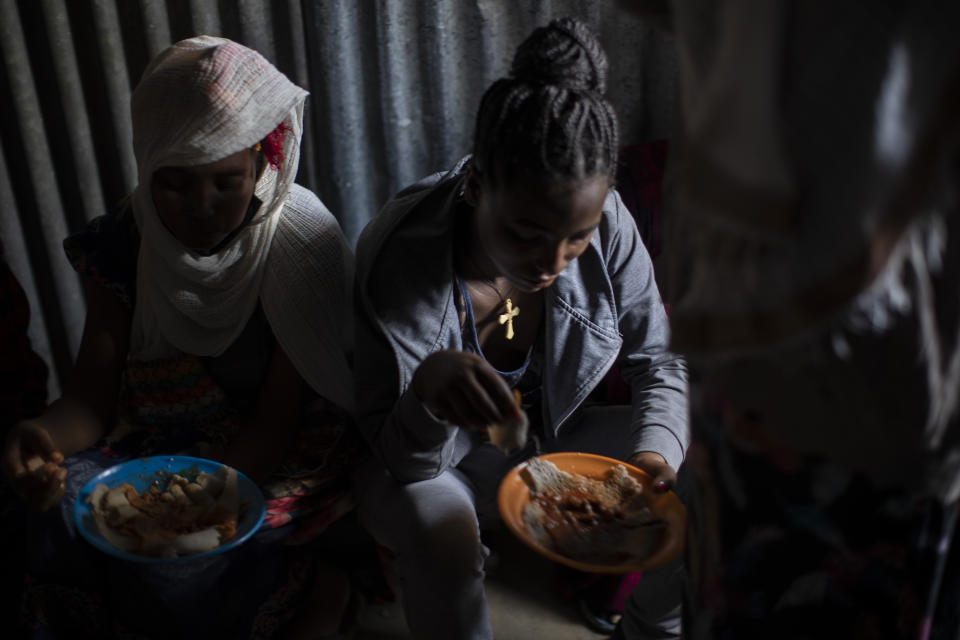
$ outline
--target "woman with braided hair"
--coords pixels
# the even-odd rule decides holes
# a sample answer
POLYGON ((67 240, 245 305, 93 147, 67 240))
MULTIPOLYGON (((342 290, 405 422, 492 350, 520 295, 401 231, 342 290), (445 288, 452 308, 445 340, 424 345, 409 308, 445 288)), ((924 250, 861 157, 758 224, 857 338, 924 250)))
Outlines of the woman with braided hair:
MULTIPOLYGON (((617 120, 603 94, 607 61, 594 35, 580 22, 562 18, 534 31, 518 48, 509 77, 498 80, 486 91, 477 114, 473 153, 444 175, 436 174, 400 192, 364 230, 357 251, 358 333, 356 359, 358 422, 376 456, 354 475, 360 516, 375 538, 396 555, 408 625, 417 638, 490 638, 491 632, 483 586, 484 549, 479 528, 497 520, 496 488, 509 468, 541 451, 586 451, 629 461, 649 472, 658 491, 672 488, 687 445, 687 383, 684 363, 668 351, 667 320, 648 257, 631 216, 612 187, 617 157, 617 120), (512 391, 519 391, 532 436, 522 449, 506 454, 486 441, 486 426, 519 418, 512 391), (586 407, 584 400, 616 362, 632 389, 632 407, 586 407)), ((659 583, 655 574, 645 576, 662 596, 640 624, 655 638, 678 633, 679 588, 659 583)))

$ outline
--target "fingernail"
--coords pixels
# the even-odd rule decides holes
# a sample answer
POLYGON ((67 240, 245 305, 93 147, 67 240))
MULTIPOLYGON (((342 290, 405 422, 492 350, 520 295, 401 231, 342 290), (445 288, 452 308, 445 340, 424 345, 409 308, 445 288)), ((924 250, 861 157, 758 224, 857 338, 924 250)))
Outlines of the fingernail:
POLYGON ((667 487, 666 483, 663 481, 659 481, 655 483, 655 488, 662 491, 666 489, 667 487))

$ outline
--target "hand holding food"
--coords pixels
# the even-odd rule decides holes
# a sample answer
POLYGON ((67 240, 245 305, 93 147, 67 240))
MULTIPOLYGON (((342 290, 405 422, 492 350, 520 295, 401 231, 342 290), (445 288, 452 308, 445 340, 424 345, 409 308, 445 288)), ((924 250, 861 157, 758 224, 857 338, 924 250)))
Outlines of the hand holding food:
POLYGON ((27 420, 15 424, 8 433, 3 449, 2 464, 4 477, 14 491, 32 508, 39 511, 47 510, 59 501, 63 494, 67 470, 61 466, 64 459, 47 430, 36 421, 27 420))
POLYGON ((414 375, 412 385, 415 394, 429 411, 439 418, 470 430, 486 430, 488 425, 502 423, 507 420, 520 419, 522 411, 517 405, 511 391, 500 375, 481 357, 472 353, 455 350, 442 350, 433 353, 421 362, 414 375))
POLYGON ((210 551, 234 536, 239 516, 238 477, 236 470, 222 465, 214 474, 198 472, 192 480, 180 474, 170 474, 168 479, 154 483, 141 493, 126 482, 112 489, 101 483, 96 486, 88 499, 92 516, 101 535, 112 545, 122 551, 148 556, 177 557, 210 551))
POLYGON ((522 399, 518 390, 514 389, 513 393, 518 413, 505 419, 501 422, 488 425, 487 431, 490 442, 507 454, 523 448, 527 440, 529 421, 526 414, 523 410, 521 403, 522 399))

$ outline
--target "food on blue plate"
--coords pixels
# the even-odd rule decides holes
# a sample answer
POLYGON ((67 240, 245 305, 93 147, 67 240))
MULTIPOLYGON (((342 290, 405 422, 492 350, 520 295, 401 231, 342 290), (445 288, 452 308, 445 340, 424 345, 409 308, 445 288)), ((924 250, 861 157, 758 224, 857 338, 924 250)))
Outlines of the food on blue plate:
POLYGON ((119 550, 136 554, 169 558, 196 554, 212 550, 235 535, 240 508, 237 471, 223 464, 214 474, 184 470, 178 473, 166 474, 140 493, 127 482, 111 489, 101 482, 96 486, 88 499, 92 516, 102 537, 119 550))
POLYGON ((530 490, 530 501, 524 506, 522 518, 531 536, 544 547, 573 560, 597 565, 614 565, 649 556, 658 547, 667 523, 650 510, 643 496, 643 487, 622 464, 612 465, 601 480, 558 469, 551 461, 533 457, 520 472, 520 476, 530 490))

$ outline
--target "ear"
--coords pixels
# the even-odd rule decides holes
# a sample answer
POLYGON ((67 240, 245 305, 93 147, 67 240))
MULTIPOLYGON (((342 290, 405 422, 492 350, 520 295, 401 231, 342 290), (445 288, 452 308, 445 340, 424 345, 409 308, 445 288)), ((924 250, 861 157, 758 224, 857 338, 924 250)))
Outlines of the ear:
POLYGON ((464 200, 472 207, 476 207, 479 201, 482 187, 482 175, 475 165, 471 163, 469 167, 464 192, 464 200))

